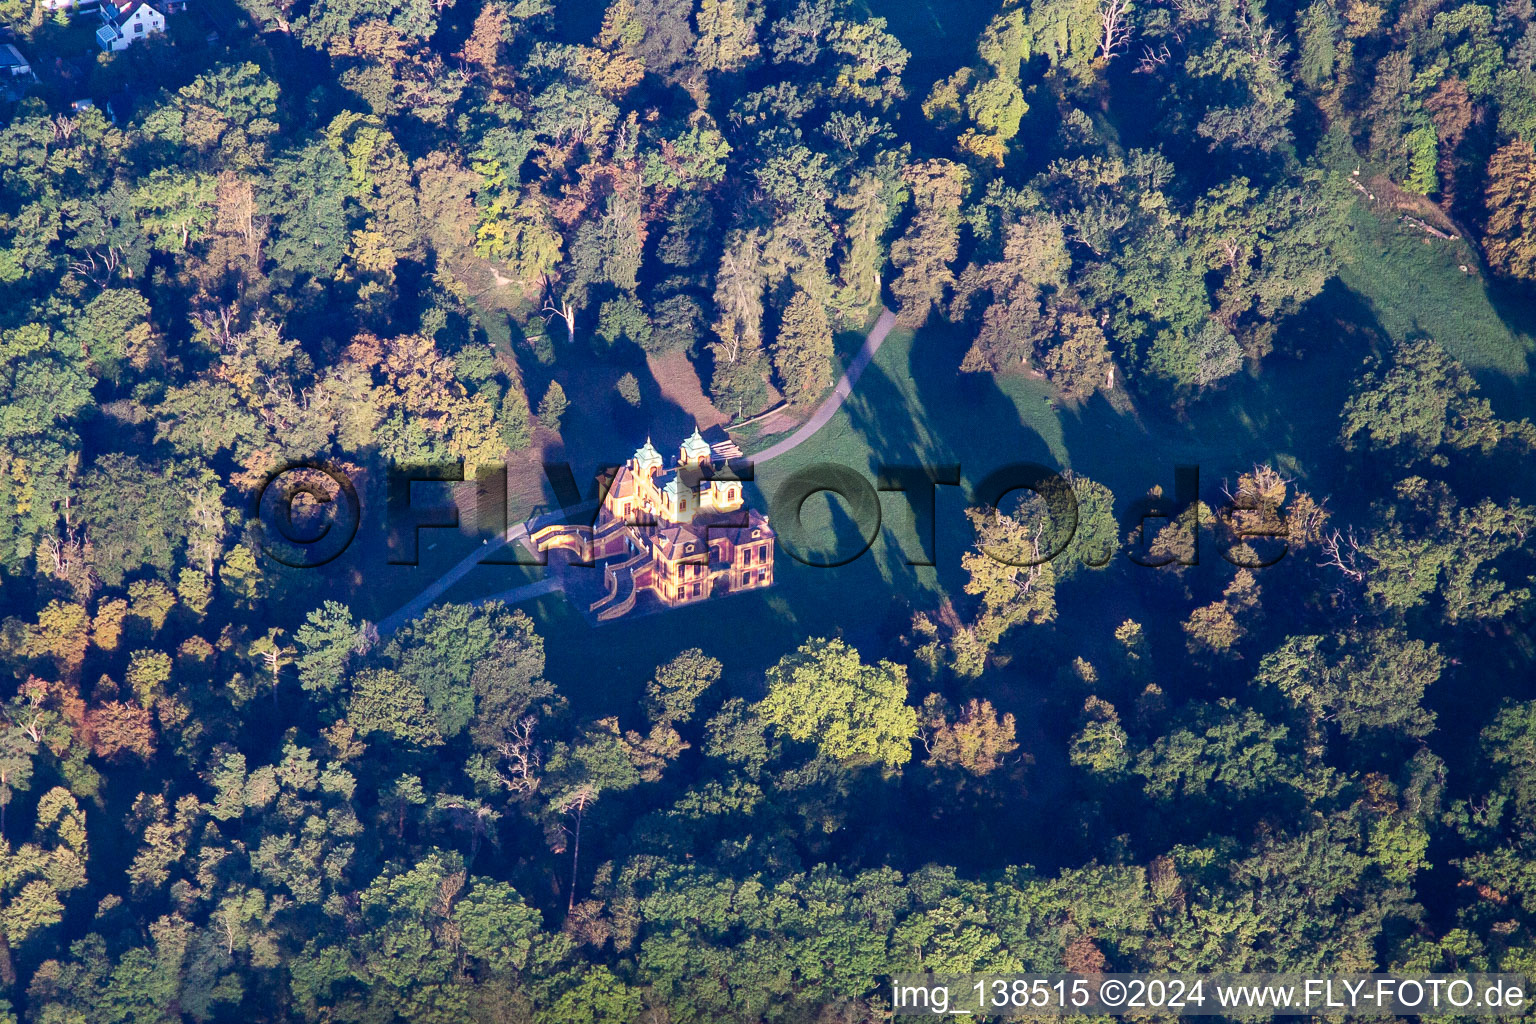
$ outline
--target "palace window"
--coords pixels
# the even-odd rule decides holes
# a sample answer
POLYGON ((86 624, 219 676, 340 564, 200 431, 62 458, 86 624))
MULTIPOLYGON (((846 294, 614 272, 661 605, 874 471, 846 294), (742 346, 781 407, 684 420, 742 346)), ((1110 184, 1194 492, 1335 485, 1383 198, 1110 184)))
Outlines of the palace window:
POLYGON ((701 586, 697 583, 693 585, 692 595, 696 597, 700 596, 701 586))
POLYGON ((767 577, 767 571, 760 571, 758 574, 758 582, 761 583, 766 581, 767 577))
POLYGON ((743 564, 750 565, 752 561, 752 549, 749 548, 744 550, 743 564))

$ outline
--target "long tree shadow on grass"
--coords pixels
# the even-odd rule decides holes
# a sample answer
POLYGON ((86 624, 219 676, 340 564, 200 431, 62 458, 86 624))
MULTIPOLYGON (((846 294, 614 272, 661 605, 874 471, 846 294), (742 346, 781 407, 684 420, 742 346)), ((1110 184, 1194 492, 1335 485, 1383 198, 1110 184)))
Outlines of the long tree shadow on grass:
POLYGON ((639 347, 627 342, 602 352, 566 353, 553 369, 552 379, 560 381, 571 403, 561 423, 562 446, 556 457, 569 463, 584 494, 591 488, 595 473, 604 468, 625 462, 649 435, 667 458, 676 458, 673 446, 693 431, 693 422, 685 410, 664 395, 639 347), (617 387, 624 375, 633 374, 639 389, 641 403, 634 407, 624 400, 617 387))

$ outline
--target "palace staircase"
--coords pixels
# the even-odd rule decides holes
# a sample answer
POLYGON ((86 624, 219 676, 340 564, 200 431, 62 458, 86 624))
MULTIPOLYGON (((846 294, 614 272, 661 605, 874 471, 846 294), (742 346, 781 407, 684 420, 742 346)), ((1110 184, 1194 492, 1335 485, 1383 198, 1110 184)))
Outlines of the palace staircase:
POLYGON ((632 555, 622 563, 606 567, 604 573, 608 589, 605 595, 589 607, 589 611, 595 613, 598 621, 604 621, 625 615, 635 606, 639 591, 635 581, 635 573, 649 565, 652 559, 648 551, 642 550, 632 555))
POLYGON ((586 561, 592 546, 593 539, 591 526, 555 524, 537 530, 529 535, 529 540, 537 552, 558 549, 576 552, 580 560, 586 561))

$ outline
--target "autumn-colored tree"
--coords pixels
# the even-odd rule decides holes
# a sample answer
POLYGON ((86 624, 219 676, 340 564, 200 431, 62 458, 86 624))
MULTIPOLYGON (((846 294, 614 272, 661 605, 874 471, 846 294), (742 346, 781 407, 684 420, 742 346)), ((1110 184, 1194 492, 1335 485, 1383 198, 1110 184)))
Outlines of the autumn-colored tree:
POLYGON ((155 751, 155 734, 150 711, 136 704, 119 701, 108 701, 88 710, 86 721, 92 748, 98 756, 114 760, 124 753, 131 753, 145 759, 152 757, 155 751))
POLYGON ((1067 401, 1084 401, 1100 389, 1109 390, 1113 388, 1114 368, 1106 336, 1097 321, 1085 313, 1074 310, 1063 310, 1056 317, 1054 337, 1046 343, 1039 361, 1041 370, 1067 401))
POLYGON ((958 255, 961 202, 969 179, 967 168, 950 161, 935 159, 911 165, 903 174, 910 189, 914 208, 913 218, 907 229, 891 247, 891 261, 897 272, 889 286, 898 303, 898 319, 903 326, 916 327, 926 321, 933 308, 943 301, 945 292, 956 280, 950 265, 958 255))
POLYGON ((1066 971, 1078 974, 1098 974, 1103 973, 1107 964, 1107 958, 1089 935, 1080 935, 1067 945, 1063 958, 1063 966, 1066 971))
POLYGON ((1252 572, 1247 569, 1239 569, 1231 584, 1227 587, 1221 600, 1196 609, 1183 625, 1189 650, 1193 653, 1228 653, 1247 633, 1247 627, 1239 620, 1239 616, 1254 609, 1258 602, 1258 585, 1252 572))
POLYGON ((508 7, 498 3, 490 3, 482 6, 476 17, 472 30, 461 48, 460 55, 468 64, 472 65, 482 74, 490 74, 497 66, 500 45, 507 34, 509 23, 508 7))
POLYGON ((919 713, 919 738, 928 754, 926 764, 958 767, 979 775, 986 775, 1000 767, 1008 756, 1018 749, 1013 713, 998 714, 990 702, 972 698, 956 713, 939 694, 930 694, 925 700, 919 713))
POLYGON ((38 622, 28 630, 24 650, 30 658, 50 658, 62 675, 71 676, 79 670, 90 642, 90 618, 83 605, 53 600, 38 613, 38 622))
POLYGON ((1424 105, 1433 123, 1438 142, 1438 160, 1437 175, 1439 179, 1441 206, 1450 210, 1457 198, 1457 179, 1461 164, 1456 153, 1478 115, 1464 81, 1456 77, 1449 77, 1442 81, 1424 101, 1424 105))
POLYGON ((1488 162, 1485 200, 1488 216, 1484 237, 1484 249, 1490 264, 1497 270, 1509 276, 1528 280, 1536 278, 1536 151, 1528 141, 1516 139, 1498 149, 1488 162))

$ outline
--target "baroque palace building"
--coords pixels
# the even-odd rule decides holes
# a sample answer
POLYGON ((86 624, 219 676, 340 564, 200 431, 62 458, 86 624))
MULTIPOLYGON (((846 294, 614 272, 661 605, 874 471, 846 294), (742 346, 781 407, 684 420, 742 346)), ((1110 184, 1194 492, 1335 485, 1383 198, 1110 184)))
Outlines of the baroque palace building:
POLYGON ((600 622, 631 613, 647 592, 663 607, 675 607, 772 585, 775 539, 767 517, 757 510, 746 508, 742 482, 732 474, 727 461, 696 430, 681 444, 676 464, 668 467, 650 439, 611 475, 593 526, 548 526, 531 537, 539 549, 562 548, 576 551, 587 561, 603 563, 605 594, 589 608, 600 622))

